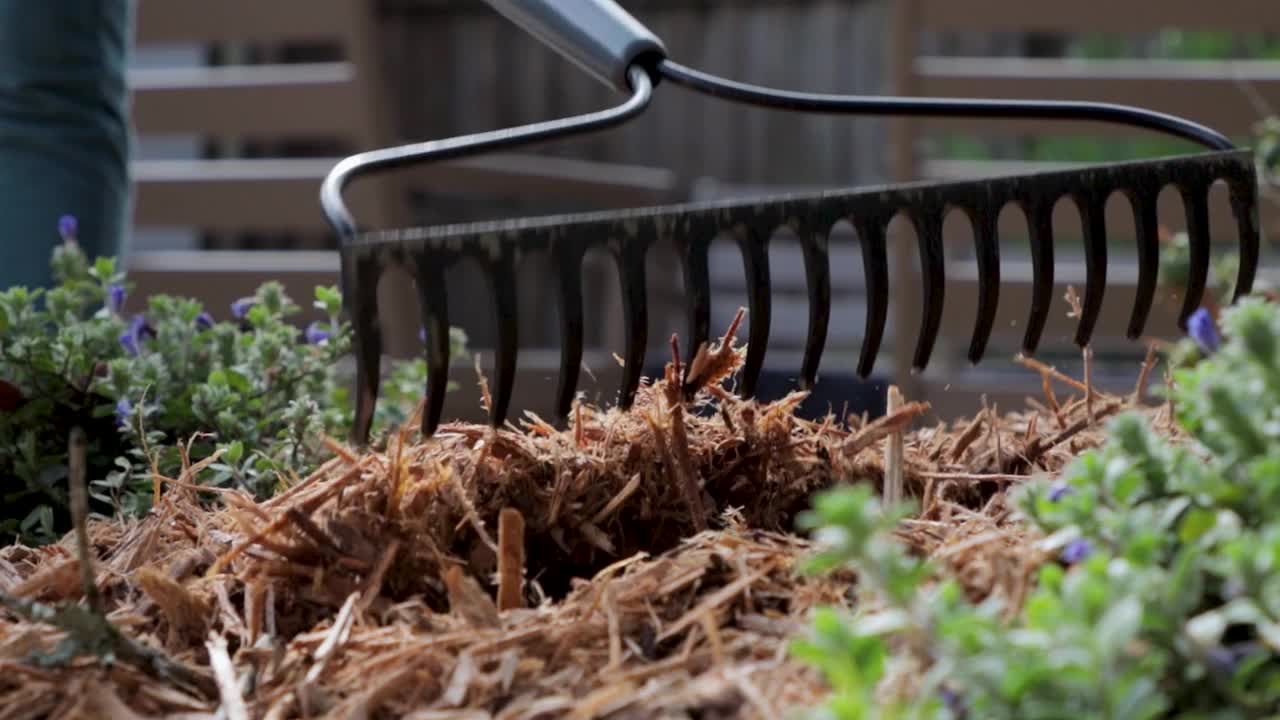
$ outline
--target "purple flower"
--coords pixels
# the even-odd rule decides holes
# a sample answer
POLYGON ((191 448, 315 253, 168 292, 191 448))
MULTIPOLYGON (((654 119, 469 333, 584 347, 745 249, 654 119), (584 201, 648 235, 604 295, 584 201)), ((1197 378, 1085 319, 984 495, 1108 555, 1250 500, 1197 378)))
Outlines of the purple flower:
POLYGON ((248 312, 255 302, 253 298, 241 298, 231 304, 231 311, 233 316, 238 319, 244 319, 248 312))
POLYGON ((947 687, 943 686, 938 690, 944 703, 954 716, 963 717, 967 717, 967 708, 962 698, 959 694, 947 687))
POLYGON ((1221 676, 1226 677, 1233 676, 1241 663, 1260 648, 1257 643, 1247 642, 1224 647, 1218 645, 1207 652, 1207 662, 1212 671, 1221 676))
POLYGON ((116 426, 123 427, 127 422, 128 418, 132 411, 133 407, 131 402, 126 398, 122 398, 117 402, 115 410, 116 426))
POLYGON ((131 322, 131 329, 141 338, 154 338, 157 334, 155 330, 146 320, 145 316, 136 314, 131 322))
POLYGON ((110 286, 108 293, 108 307, 112 313, 119 313, 123 308, 125 300, 127 296, 126 290, 122 286, 114 284, 110 286))
POLYGON ((64 242, 75 243, 78 231, 78 222, 76 216, 67 214, 59 218, 58 225, 58 231, 64 242))
POLYGON ((137 336, 131 331, 127 330, 119 335, 118 340, 125 352, 132 356, 137 356, 140 350, 137 336))
POLYGON ((312 344, 319 344, 328 339, 332 335, 329 331, 325 329, 323 324, 318 322, 313 322, 306 328, 306 337, 308 342, 312 344))
POLYGON ((215 324, 211 315, 207 312, 202 311, 195 319, 195 325, 200 330, 207 330, 212 328, 215 324))
POLYGON ((1208 663, 1212 669, 1220 675, 1229 677, 1234 674, 1238 662, 1233 652, 1227 648, 1219 647, 1215 647, 1210 650, 1207 657, 1208 663))
POLYGON ((1064 481, 1056 481, 1051 487, 1048 496, 1049 502, 1057 502, 1067 495, 1074 493, 1074 489, 1064 481))
POLYGON ((1061 559, 1068 564, 1075 564, 1080 562, 1087 558, 1092 552, 1091 544, 1086 539, 1077 539, 1070 542, 1064 549, 1061 554, 1061 559))
POLYGON ((426 331, 425 327, 421 327, 418 334, 418 337, 421 342, 425 344, 427 339, 426 331))
POLYGON ((144 316, 136 315, 131 322, 130 327, 119 336, 118 340, 127 353, 134 356, 139 354, 141 347, 141 341, 149 337, 153 339, 156 335, 155 330, 148 324, 144 316))
POLYGON ((1188 333, 1196 342, 1205 353, 1210 354, 1219 349, 1220 339, 1215 321, 1205 308, 1200 308, 1189 317, 1188 324, 1188 333))

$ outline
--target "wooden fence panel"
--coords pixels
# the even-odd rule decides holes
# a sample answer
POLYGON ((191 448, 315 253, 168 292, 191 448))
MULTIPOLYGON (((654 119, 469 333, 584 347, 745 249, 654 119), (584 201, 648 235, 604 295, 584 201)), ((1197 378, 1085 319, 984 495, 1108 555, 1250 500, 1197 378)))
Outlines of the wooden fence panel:
MULTIPOLYGON (((384 4, 383 34, 401 39, 386 46, 388 72, 402 136, 413 139, 436 138, 526 123, 597 109, 620 101, 620 97, 479 3, 456 4, 421 0, 400 0, 384 4)), ((780 185, 865 183, 882 177, 883 124, 875 119, 811 116, 745 107, 697 95, 673 86, 660 86, 651 107, 637 121, 592 137, 559 141, 540 151, 555 155, 666 167, 685 178, 708 176, 731 182, 780 185)), ((711 3, 638 0, 624 5, 664 38, 673 57, 695 67, 745 81, 795 89, 849 93, 874 93, 883 90, 882 30, 884 17, 881 2, 821 0, 711 3)))

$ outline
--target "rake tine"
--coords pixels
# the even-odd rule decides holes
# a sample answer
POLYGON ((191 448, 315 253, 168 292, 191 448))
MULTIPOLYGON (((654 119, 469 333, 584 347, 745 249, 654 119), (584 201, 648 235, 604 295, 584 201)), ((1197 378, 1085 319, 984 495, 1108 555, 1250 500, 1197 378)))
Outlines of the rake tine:
POLYGON ((443 269, 438 257, 426 252, 417 255, 417 284, 420 306, 425 330, 427 377, 426 387, 427 397, 421 424, 422 435, 428 437, 434 434, 439 425, 448 384, 450 340, 447 299, 443 269))
POLYGON ((769 230, 739 225, 734 232, 743 257, 749 308, 750 327, 747 351, 741 375, 741 396, 748 399, 754 396, 762 367, 771 325, 771 288, 768 252, 769 230))
POLYGON ((865 275, 867 314, 857 372, 864 379, 871 374, 883 337, 887 320, 889 293, 889 279, 886 240, 887 220, 880 218, 867 218, 854 220, 861 248, 865 275))
POLYGON ((561 364, 558 382, 556 412, 558 421, 565 422, 569 415, 576 390, 584 348, 584 318, 582 286, 581 253, 561 249, 556 252, 560 274, 561 348, 561 364))
POLYGON ((1034 354, 1044 329, 1051 308, 1054 283, 1054 243, 1052 219, 1053 203, 1043 200, 1034 200, 1021 203, 1027 217, 1033 270, 1032 302, 1023 343, 1023 351, 1028 355, 1034 354))
POLYGON ((356 386, 353 423, 350 438, 353 445, 364 446, 368 441, 380 385, 380 358, 383 348, 382 332, 378 316, 378 304, 376 292, 382 269, 377 256, 371 253, 355 253, 353 258, 344 257, 341 263, 341 278, 349 303, 356 363, 356 386))
POLYGON ((1183 304, 1178 321, 1178 327, 1185 331, 1189 317, 1199 306, 1205 291, 1210 260, 1209 216, 1208 199, 1209 183, 1197 180, 1178 184, 1185 208, 1190 252, 1187 285, 1183 304))
POLYGON ((1000 269, 997 227, 999 209, 990 203, 980 204, 978 211, 968 215, 973 227, 978 275, 978 289, 979 299, 977 316, 968 354, 969 361, 975 365, 981 360, 994 325, 997 312, 1000 278, 1000 269))
POLYGON ((627 238, 615 255, 622 289, 625 324, 625 351, 623 378, 619 396, 619 405, 624 411, 631 407, 641 379, 647 340, 648 320, 646 297, 645 260, 645 244, 639 240, 627 238))
POLYGON ((491 409, 491 423, 493 427, 501 427, 506 418, 513 389, 518 349, 518 326, 517 315, 518 305, 516 296, 514 264, 511 252, 503 252, 500 257, 487 264, 495 302, 494 308, 497 333, 497 344, 495 356, 496 391, 491 409))
POLYGON ((1258 268, 1260 249, 1260 231, 1256 211, 1257 187, 1253 181, 1234 178, 1229 181, 1230 199, 1239 230, 1238 273, 1233 302, 1237 302, 1252 291, 1252 284, 1258 268))
POLYGON ((940 329, 944 304, 945 286, 941 207, 936 204, 926 207, 922 207, 912 213, 912 220, 918 236, 918 243, 923 279, 923 297, 922 320, 913 359, 913 371, 923 370, 927 365, 940 329))
POLYGON ((826 236, 805 227, 800 234, 800 238, 808 290, 809 308, 808 332, 806 336, 800 382, 801 389, 810 390, 816 382, 817 372, 829 325, 831 298, 830 265, 826 236))
POLYGON ((1101 311, 1107 278, 1107 235, 1105 209, 1106 197, 1104 193, 1091 192, 1088 196, 1076 199, 1083 226, 1086 269, 1086 280, 1082 311, 1074 342, 1082 348, 1088 344, 1101 311))
MULTIPOLYGON (((698 349, 709 340, 710 310, 710 287, 708 261, 709 243, 715 232, 713 228, 689 228, 690 239, 681 241, 681 250, 684 286, 687 297, 687 319, 690 342, 686 350, 685 370, 687 374, 698 349)), ((682 382, 687 381, 687 377, 682 378, 682 382)))
POLYGON ((1139 272, 1135 300, 1127 333, 1128 339, 1135 340, 1141 335, 1153 304, 1157 287, 1159 264, 1158 211, 1158 194, 1152 187, 1141 187, 1128 193, 1135 217, 1135 222, 1139 272))

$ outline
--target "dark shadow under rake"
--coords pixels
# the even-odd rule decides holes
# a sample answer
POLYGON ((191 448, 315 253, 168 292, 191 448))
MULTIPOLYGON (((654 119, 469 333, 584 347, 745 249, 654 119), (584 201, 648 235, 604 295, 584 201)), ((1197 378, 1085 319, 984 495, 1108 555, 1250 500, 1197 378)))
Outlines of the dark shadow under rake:
POLYGON ((962 210, 974 227, 979 301, 968 358, 980 362, 996 316, 999 281, 997 218, 1005 204, 1016 203, 1027 217, 1032 252, 1033 298, 1022 348, 1029 354, 1035 351, 1050 310, 1054 274, 1052 212, 1058 200, 1070 196, 1081 212, 1087 280, 1075 343, 1086 345, 1101 311, 1107 272, 1105 204, 1114 191, 1127 196, 1135 216, 1139 269, 1137 293, 1126 333, 1131 340, 1140 336, 1153 303, 1159 263, 1157 197, 1166 185, 1176 186, 1185 207, 1190 247, 1189 275, 1179 319, 1181 329, 1204 295, 1210 260, 1208 190, 1218 180, 1226 183, 1239 231, 1239 264, 1234 301, 1249 293, 1258 268, 1260 239, 1256 170, 1251 152, 1237 149, 1222 134, 1185 119, 1139 108, 1092 102, 847 96, 782 91, 718 78, 675 63, 655 36, 611 0, 486 0, 488 4, 574 63, 629 97, 618 107, 574 117, 361 153, 338 162, 320 188, 323 209, 339 239, 343 301, 352 323, 356 358, 355 419, 350 439, 361 446, 368 441, 378 391, 382 337, 375 293, 386 268, 400 264, 415 278, 426 331, 428 376, 421 432, 429 437, 440 423, 448 377, 449 339, 445 273, 457 261, 471 257, 483 267, 494 298, 497 339, 491 422, 501 426, 508 412, 517 359, 515 268, 520 257, 532 252, 551 253, 560 268, 561 361, 557 393, 557 422, 566 420, 576 391, 584 341, 581 263, 590 248, 607 248, 618 262, 626 318, 623 380, 618 403, 629 408, 640 383, 648 329, 644 274, 646 253, 659 239, 673 241, 681 256, 688 301, 689 359, 709 337, 708 245, 721 232, 735 238, 743 255, 751 323, 739 392, 752 397, 763 365, 771 308, 767 242, 777 228, 788 225, 800 239, 810 300, 809 324, 800 377, 803 389, 814 384, 830 318, 830 273, 826 239, 831 228, 843 219, 854 227, 862 250, 868 307, 857 373, 870 374, 884 334, 889 297, 886 233, 891 219, 903 212, 916 230, 922 273, 922 318, 913 358, 914 369, 926 367, 941 324, 944 296, 943 217, 951 208, 962 210), (341 193, 353 178, 421 162, 438 161, 599 131, 625 123, 645 111, 662 79, 692 91, 740 103, 792 111, 856 115, 1061 119, 1118 123, 1162 132, 1201 144, 1210 151, 1190 155, 961 182, 897 184, 849 190, 419 228, 359 231, 341 193))

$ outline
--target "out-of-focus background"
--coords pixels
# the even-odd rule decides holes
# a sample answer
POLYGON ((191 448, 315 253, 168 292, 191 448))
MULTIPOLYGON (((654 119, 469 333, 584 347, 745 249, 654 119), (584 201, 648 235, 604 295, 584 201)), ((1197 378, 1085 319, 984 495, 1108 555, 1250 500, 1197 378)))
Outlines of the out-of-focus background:
MULTIPOLYGON (((342 155, 377 147, 511 126, 604 108, 620 98, 476 0, 140 0, 132 81, 138 135, 135 224, 127 266, 140 296, 163 291, 198 297, 217 315, 264 280, 277 279, 306 307, 316 284, 337 284, 337 255, 318 203, 319 181, 342 155)), ((1129 103, 1192 118, 1251 146, 1255 125, 1280 105, 1280 15, 1267 0, 1127 2, 1111 0, 626 0, 620 3, 661 36, 678 62, 730 78, 789 89, 843 93, 1081 99, 1129 103)), ((954 120, 925 122, 803 115, 743 107, 661 85, 650 109, 628 125, 596 136, 407 171, 352 186, 357 218, 372 228, 721 198, 919 179, 967 178, 1013 171, 1198 151, 1195 146, 1134 129, 1075 124, 954 120)), ((928 372, 914 377, 906 371, 918 324, 916 251, 910 227, 894 224, 889 334, 870 383, 853 375, 866 311, 860 252, 850 233, 837 232, 832 244, 833 311, 819 385, 808 407, 880 411, 885 382, 901 383, 910 399, 929 400, 941 418, 977 410, 983 396, 1009 410, 1039 392, 1040 378, 1013 363, 1029 306, 1030 264, 1025 219, 1010 208, 1002 215, 1000 312, 985 363, 973 368, 964 360, 977 302, 971 231, 960 216, 947 219, 947 300, 941 337, 928 372)), ((1104 312, 1095 333, 1095 382, 1115 390, 1132 384, 1146 347, 1123 338, 1136 278, 1131 211, 1122 197, 1108 203, 1111 256, 1104 312)), ((521 268, 521 351, 513 415, 526 408, 550 416, 559 344, 554 268, 534 260, 521 268)), ((774 315, 762 394, 773 398, 793 387, 809 313, 801 257, 793 241, 781 236, 770 248, 774 315)), ((588 351, 582 389, 607 401, 618 386, 623 327, 616 272, 609 257, 591 256, 586 273, 588 351)), ((1076 373, 1081 365, 1063 293, 1084 283, 1079 214, 1065 201, 1055 212, 1057 301, 1038 356, 1076 373)), ((660 368, 671 332, 686 333, 679 265, 659 251, 649 261, 650 366, 660 368)), ((466 330, 485 367, 492 364, 492 308, 481 276, 463 271, 450 277, 450 321, 466 330)), ((719 240, 712 249, 713 336, 746 304, 743 264, 734 244, 719 240)), ((417 304, 400 277, 385 284, 390 353, 403 356, 417 349, 417 304)), ((482 418, 470 363, 451 369, 460 386, 445 409, 452 416, 482 418)), ((1229 250, 1236 237, 1224 187, 1212 194, 1215 243, 1229 250)), ((1173 339, 1179 297, 1162 291, 1147 332, 1173 339)), ((1172 186, 1160 196, 1161 221, 1172 234, 1184 229, 1181 202, 1172 186)), ((1272 198, 1263 204, 1264 230, 1276 233, 1280 207, 1272 198)))

